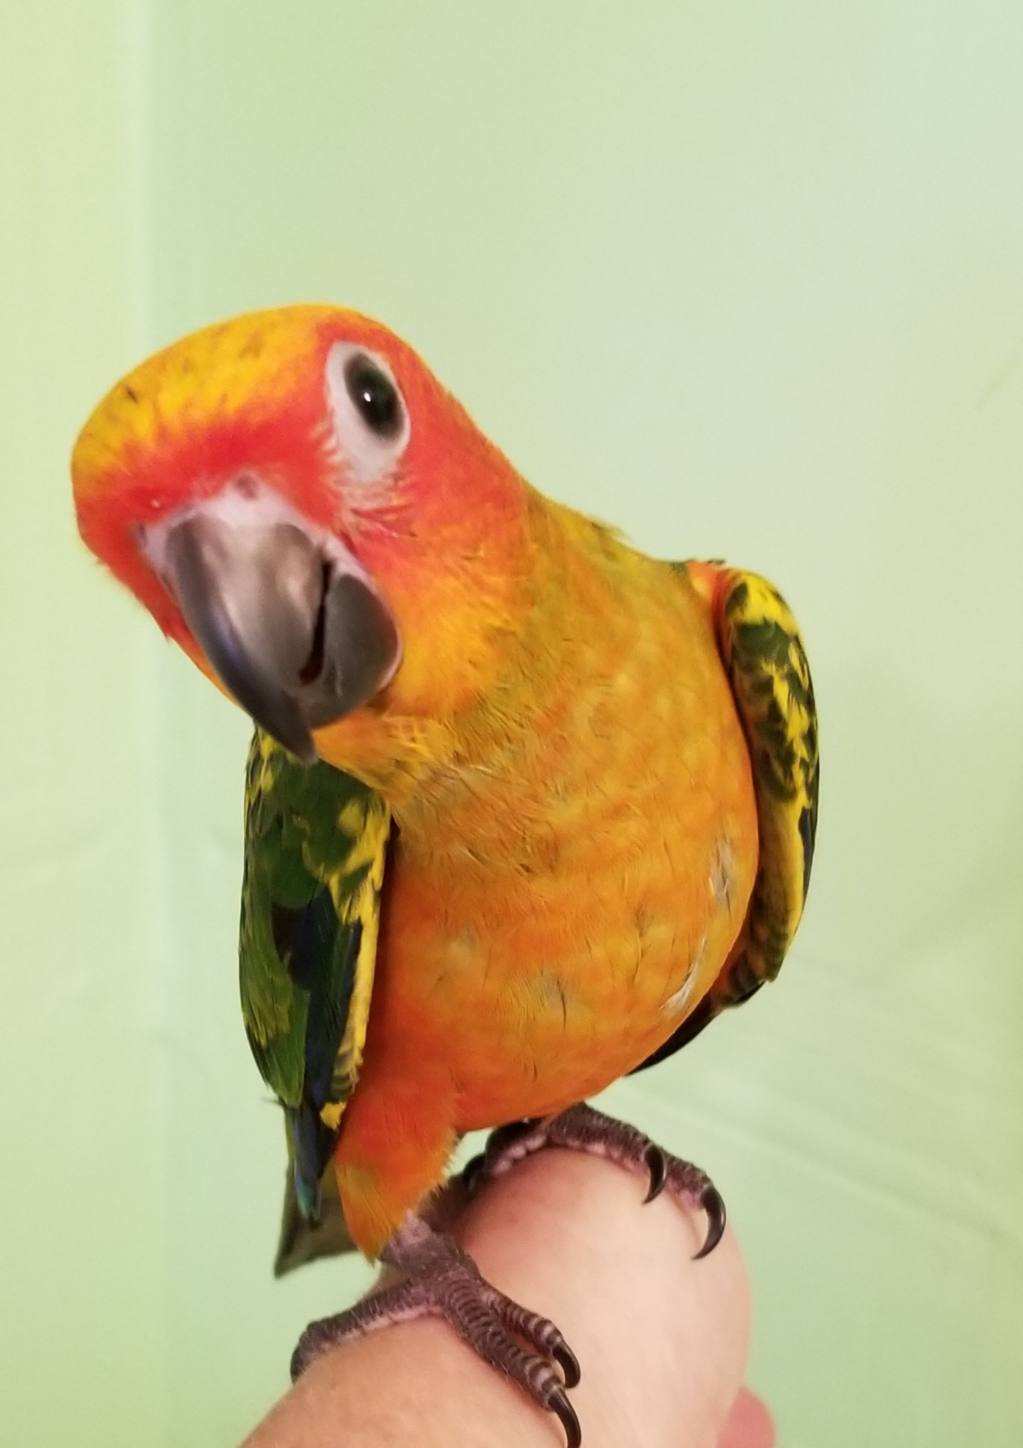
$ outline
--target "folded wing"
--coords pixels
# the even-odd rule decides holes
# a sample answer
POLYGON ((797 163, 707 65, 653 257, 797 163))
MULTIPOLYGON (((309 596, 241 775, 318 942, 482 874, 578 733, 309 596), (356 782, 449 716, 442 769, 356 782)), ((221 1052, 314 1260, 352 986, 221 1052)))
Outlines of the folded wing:
POLYGON ((710 605, 719 649, 748 745, 757 805, 760 852, 756 879, 743 928, 711 989, 676 1031, 640 1068, 656 1063, 688 1043, 725 1008, 743 1002, 778 973, 799 924, 809 885, 817 820, 819 768, 816 707, 808 664, 796 620, 774 585, 758 575, 716 564, 692 562, 678 566, 710 605))
MULTIPOLYGON (((342 1113, 358 1079, 370 1007, 390 816, 381 799, 365 785, 324 763, 304 766, 258 729, 250 747, 246 779, 245 859, 240 926, 240 978, 243 1015, 249 1042, 262 1076, 284 1106, 289 1157, 289 1184, 277 1269, 314 1254, 302 1237, 321 1236, 321 1182, 331 1157, 342 1113)), ((327 1192, 327 1214, 336 1217, 336 1197, 327 1192)))

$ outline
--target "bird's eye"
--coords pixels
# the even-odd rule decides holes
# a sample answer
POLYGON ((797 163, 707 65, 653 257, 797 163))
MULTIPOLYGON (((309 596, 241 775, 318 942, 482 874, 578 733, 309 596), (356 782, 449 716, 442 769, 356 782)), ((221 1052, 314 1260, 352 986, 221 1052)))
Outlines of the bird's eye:
POLYGON ((391 475, 409 440, 410 421, 405 403, 387 360, 382 356, 350 342, 336 341, 327 356, 325 376, 327 398, 334 425, 335 443, 350 479, 361 483, 381 482, 391 475))
POLYGON ((356 353, 345 363, 344 380, 349 397, 368 427, 383 440, 392 441, 400 432, 403 420, 401 401, 392 380, 363 353, 356 353))

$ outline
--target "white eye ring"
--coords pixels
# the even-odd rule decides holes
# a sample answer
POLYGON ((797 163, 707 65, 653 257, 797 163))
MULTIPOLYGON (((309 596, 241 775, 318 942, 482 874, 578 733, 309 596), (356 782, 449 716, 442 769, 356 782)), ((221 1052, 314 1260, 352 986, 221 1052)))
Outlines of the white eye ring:
POLYGON ((331 347, 325 366, 327 400, 333 421, 335 442, 349 473, 358 483, 378 482, 389 474, 407 445, 411 429, 407 410, 389 365, 380 355, 352 343, 338 342, 331 347))

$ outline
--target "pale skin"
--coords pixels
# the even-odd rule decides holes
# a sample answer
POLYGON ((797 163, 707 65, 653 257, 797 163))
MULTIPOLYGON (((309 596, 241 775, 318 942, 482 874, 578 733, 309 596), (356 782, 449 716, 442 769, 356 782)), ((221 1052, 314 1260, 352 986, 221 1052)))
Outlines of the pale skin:
MULTIPOLYGON (((737 1244, 730 1230, 707 1259, 693 1261, 706 1233, 702 1214, 684 1210, 666 1194, 643 1206, 643 1182, 608 1161, 552 1148, 521 1162, 469 1201, 452 1199, 450 1227, 488 1280, 520 1302, 559 1324, 582 1364, 582 1380, 570 1395, 582 1422, 584 1448, 772 1448, 775 1436, 764 1406, 743 1388, 750 1315, 748 1284, 737 1244)), ((447 1324, 432 1318, 394 1324, 321 1355, 246 1440, 243 1448, 390 1448, 413 1443, 422 1448, 556 1448, 565 1440, 560 1424, 462 1344, 447 1324)))

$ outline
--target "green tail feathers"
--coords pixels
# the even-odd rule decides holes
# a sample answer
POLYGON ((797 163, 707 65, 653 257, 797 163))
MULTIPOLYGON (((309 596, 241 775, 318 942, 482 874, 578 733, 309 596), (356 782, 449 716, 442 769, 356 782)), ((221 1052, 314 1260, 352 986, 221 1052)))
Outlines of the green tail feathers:
POLYGON ((328 1168, 319 1186, 317 1219, 313 1220, 304 1217, 297 1202, 293 1175, 290 1169, 286 1176, 279 1239, 274 1264, 274 1276, 279 1277, 318 1258, 342 1254, 355 1250, 344 1221, 333 1170, 328 1168))

